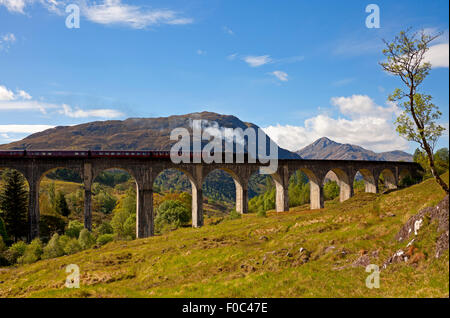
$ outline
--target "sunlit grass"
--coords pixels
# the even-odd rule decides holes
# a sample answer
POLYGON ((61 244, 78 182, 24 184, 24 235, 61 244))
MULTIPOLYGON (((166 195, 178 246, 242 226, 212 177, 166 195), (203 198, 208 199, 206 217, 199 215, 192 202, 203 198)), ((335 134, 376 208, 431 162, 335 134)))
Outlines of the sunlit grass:
POLYGON ((378 250, 378 256, 371 258, 371 262, 381 266, 388 257, 407 244, 395 242, 394 237, 404 222, 423 207, 434 205, 444 197, 444 193, 432 179, 420 184, 386 194, 359 193, 342 204, 337 200, 326 202, 325 209, 312 211, 306 206, 292 208, 286 213, 269 212, 266 218, 252 214, 244 215, 241 219, 216 221, 213 217, 201 229, 183 228, 157 237, 125 242, 112 242, 103 247, 60 258, 42 261, 29 265, 13 268, 0 269, 0 297, 449 297, 449 257, 447 252, 439 259, 434 259, 435 225, 431 224, 421 230, 416 247, 429 257, 417 265, 403 264, 394 264, 381 272, 379 289, 368 289, 365 284, 366 275, 365 267, 351 267, 362 251, 370 253, 378 250), (69 289, 64 287, 66 275, 65 268, 68 264, 79 264, 81 275, 81 289, 69 289), (301 264, 301 248, 310 251, 309 261, 301 264))

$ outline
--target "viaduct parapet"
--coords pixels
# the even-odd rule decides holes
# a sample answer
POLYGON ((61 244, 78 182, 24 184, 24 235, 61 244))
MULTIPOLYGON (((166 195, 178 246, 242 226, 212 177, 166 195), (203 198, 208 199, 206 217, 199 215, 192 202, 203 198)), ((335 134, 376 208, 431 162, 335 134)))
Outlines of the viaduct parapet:
MULTIPOLYGON (((121 169, 127 171, 136 181, 137 191, 136 232, 138 239, 154 235, 153 182, 160 173, 168 169, 175 169, 181 171, 189 178, 192 188, 192 227, 199 227, 203 225, 203 206, 202 184, 208 174, 214 170, 219 169, 228 172, 234 180, 236 188, 236 210, 241 213, 246 213, 248 209, 248 186, 250 177, 257 172, 262 165, 258 163, 187 163, 175 164, 168 158, 138 158, 134 156, 124 157, 81 158, 77 156, 65 156, 9 157, 0 153, 0 169, 8 168, 17 170, 23 174, 29 184, 29 210, 28 214, 29 240, 39 236, 39 187, 41 179, 49 172, 59 168, 66 168, 77 172, 82 177, 84 189, 84 226, 91 231, 92 225, 92 196, 91 189, 93 181, 102 171, 110 169, 121 169)), ((385 186, 390 189, 395 189, 403 177, 407 175, 414 177, 420 173, 421 169, 418 164, 410 162, 398 162, 343 160, 328 160, 280 159, 278 163, 277 172, 271 175, 276 186, 276 212, 289 211, 288 185, 290 177, 299 170, 306 174, 310 182, 310 209, 320 209, 324 207, 323 186, 327 173, 331 171, 337 176, 337 181, 340 188, 340 202, 344 201, 353 196, 353 181, 357 172, 363 176, 366 192, 377 193, 379 176, 383 174, 385 186)))

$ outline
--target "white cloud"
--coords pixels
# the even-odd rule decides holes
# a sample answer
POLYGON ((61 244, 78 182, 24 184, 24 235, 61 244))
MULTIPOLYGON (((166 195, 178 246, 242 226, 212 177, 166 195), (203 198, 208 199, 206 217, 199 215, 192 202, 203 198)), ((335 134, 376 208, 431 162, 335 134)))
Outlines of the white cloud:
POLYGON ((6 135, 11 133, 18 134, 16 133, 23 134, 29 134, 38 132, 53 128, 54 128, 54 126, 48 125, 0 125, 0 133, 2 133, 6 135))
POLYGON ((227 34, 232 35, 234 35, 234 31, 230 28, 226 26, 223 26, 222 30, 227 34))
POLYGON ((263 55, 261 56, 247 56, 242 59, 250 66, 253 67, 258 67, 271 62, 272 60, 270 57, 270 55, 263 55))
POLYGON ((110 119, 111 118, 115 118, 124 116, 122 113, 116 110, 110 109, 100 109, 88 110, 84 110, 77 108, 74 110, 69 106, 65 104, 62 104, 62 109, 58 111, 58 113, 73 118, 80 118, 95 117, 106 118, 110 119))
POLYGON ((388 103, 387 107, 378 106, 374 101, 367 96, 355 95, 349 97, 338 97, 332 98, 331 103, 337 107, 341 115, 337 119, 326 114, 322 114, 305 120, 303 126, 281 125, 269 126, 264 129, 265 133, 281 146, 292 151, 297 151, 321 137, 327 137, 337 142, 355 144, 377 152, 396 150, 408 150, 408 142, 399 136, 395 130, 393 123, 393 115, 397 113, 398 109, 394 104, 388 103), (343 115, 347 116, 350 118, 340 117, 343 115))
POLYGON ((425 61, 430 62, 433 68, 437 68, 441 67, 448 68, 449 66, 449 43, 442 43, 435 45, 431 46, 425 55, 425 61))
POLYGON ((104 3, 91 5, 83 2, 81 8, 82 13, 89 21, 105 25, 114 24, 119 24, 128 26, 137 29, 142 29, 152 25, 167 24, 177 25, 180 24, 189 24, 193 22, 193 19, 180 17, 178 13, 172 10, 160 9, 145 9, 139 6, 124 4, 119 0, 106 0, 102 2, 104 3))
POLYGON ((9 49, 10 45, 16 41, 16 38, 14 34, 12 33, 8 33, 0 36, 0 51, 9 49))
POLYGON ((61 105, 43 102, 32 99, 31 95, 23 90, 17 90, 17 94, 0 84, 0 111, 38 111, 45 115, 50 111, 73 118, 83 118, 94 117, 110 119, 124 116, 124 114, 114 109, 102 109, 84 110, 77 107, 74 111, 69 105, 63 104, 61 105))
POLYGON ((288 74, 282 71, 272 71, 274 72, 269 73, 273 75, 281 81, 288 81, 288 74))
POLYGON ((174 25, 180 25, 193 23, 193 19, 180 16, 178 12, 166 9, 151 9, 146 6, 131 5, 123 3, 121 0, 104 0, 99 3, 93 2, 92 5, 89 1, 83 0, 74 0, 72 1, 66 0, 0 0, 0 6, 3 5, 11 12, 25 14, 25 8, 34 3, 39 3, 49 11, 61 15, 65 15, 64 10, 67 5, 73 3, 79 5, 81 13, 86 19, 92 22, 105 25, 122 25, 137 29, 142 29, 149 26, 165 24, 174 25))
POLYGON ((14 98, 14 93, 10 90, 8 89, 4 86, 0 85, 0 101, 11 100, 15 99, 14 98))
POLYGON ((32 2, 34 1, 20 0, 0 0, 0 6, 2 5, 6 7, 8 11, 18 13, 24 13, 24 9, 28 3, 32 2))
POLYGON ((197 51, 198 56, 199 55, 206 55, 206 51, 199 49, 197 51))

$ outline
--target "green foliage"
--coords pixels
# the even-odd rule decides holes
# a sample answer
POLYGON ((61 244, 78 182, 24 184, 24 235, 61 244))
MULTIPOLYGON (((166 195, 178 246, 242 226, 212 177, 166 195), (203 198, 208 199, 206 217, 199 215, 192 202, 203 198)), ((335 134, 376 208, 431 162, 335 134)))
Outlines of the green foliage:
POLYGON ((95 230, 95 231, 98 237, 99 236, 105 234, 113 234, 114 232, 113 228, 109 222, 104 222, 98 226, 95 230))
POLYGON ((30 244, 26 246, 25 251, 23 255, 16 260, 20 264, 30 264, 35 262, 38 261, 43 253, 43 245, 40 239, 36 238, 30 244))
POLYGON ((59 234, 63 234, 67 223, 67 219, 59 214, 41 214, 40 219, 39 226, 41 238, 45 241, 51 238, 55 233, 59 234))
POLYGON ((65 232, 66 235, 72 238, 78 238, 81 231, 84 227, 84 225, 80 222, 76 220, 72 220, 74 221, 70 221, 67 228, 65 232))
POLYGON ((234 209, 233 208, 227 218, 227 219, 231 220, 240 219, 242 217, 241 214, 234 209))
POLYGON ((0 216, 0 237, 5 244, 9 241, 9 238, 7 234, 6 227, 2 218, 0 216))
POLYGON ((61 191, 58 191, 56 197, 55 202, 55 211, 59 214, 63 216, 69 216, 70 212, 71 212, 68 206, 68 204, 64 195, 61 191))
POLYGON ((362 178, 361 180, 354 180, 353 185, 355 193, 362 192, 366 191, 365 190, 365 182, 362 178))
MULTIPOLYGON (((449 170, 449 152, 448 148, 441 148, 434 153, 434 160, 436 172, 440 175, 444 173, 449 170)), ((433 177, 430 166, 428 157, 425 152, 417 148, 414 153, 413 157, 413 161, 420 164, 424 171, 423 178, 424 180, 433 177)))
POLYGON ((325 184, 323 189, 324 193, 324 199, 327 200, 332 200, 339 196, 340 194, 340 189, 336 181, 330 181, 325 184))
POLYGON ((179 200, 166 200, 159 206, 156 218, 155 219, 155 227, 158 233, 160 231, 165 227, 168 226, 173 229, 174 229, 189 222, 191 218, 191 211, 187 208, 185 204, 179 200))
POLYGON ((107 214, 111 213, 114 209, 116 205, 117 200, 116 199, 110 192, 103 189, 99 189, 93 199, 94 203, 94 210, 107 214))
POLYGON ((112 234, 101 234, 97 239, 97 244, 101 246, 113 241, 114 239, 114 235, 112 234))
POLYGON ((24 255, 27 246, 25 242, 21 241, 20 241, 11 245, 5 254, 6 259, 7 259, 10 264, 14 264, 17 263, 17 260, 24 255))
POLYGON ((59 257, 64 255, 65 254, 64 249, 60 241, 60 236, 56 232, 51 238, 43 250, 42 259, 47 259, 59 257))
POLYGON ((6 243, 4 241, 2 236, 0 236, 0 253, 1 253, 7 249, 6 243))
POLYGON ((84 204, 84 193, 85 192, 80 189, 78 189, 78 190, 67 195, 66 199, 70 210, 76 214, 80 216, 83 212, 84 204))
POLYGON ((120 199, 113 212, 113 216, 110 224, 116 237, 116 238, 128 240, 136 238, 136 228, 135 224, 136 220, 136 190, 135 186, 131 186, 128 190, 125 196, 120 199))
POLYGON ((61 169, 57 169, 47 174, 47 178, 54 180, 60 180, 70 182, 81 183, 82 181, 80 175, 76 172, 70 169, 62 168, 61 169))
POLYGON ((81 251, 82 249, 81 245, 80 244, 77 239, 73 238, 70 238, 64 245, 64 252, 67 256, 68 255, 74 254, 81 251))
POLYGON ((83 250, 86 249, 90 248, 95 245, 96 242, 95 238, 90 231, 86 229, 82 229, 79 236, 78 241, 78 242, 83 250))
POLYGON ((431 63, 425 60, 427 51, 429 50, 431 42, 441 34, 431 35, 424 30, 419 33, 410 34, 409 31, 403 31, 389 43, 385 41, 386 47, 383 51, 387 61, 379 63, 385 71, 400 78, 406 87, 405 90, 398 88, 389 97, 389 101, 397 103, 404 111, 396 118, 396 129, 399 134, 407 139, 407 140, 417 142, 427 155, 431 171, 433 176, 445 192, 449 193, 449 188, 440 177, 433 160, 434 154, 433 155, 434 148, 438 139, 446 129, 437 123, 442 114, 436 105, 432 103, 432 95, 419 93, 419 87, 428 75, 431 69, 431 63))
POLYGON ((5 184, 0 194, 0 216, 4 222, 8 233, 11 238, 16 241, 26 236, 27 230, 28 193, 26 189, 24 177, 18 172, 14 170, 7 170, 3 175, 3 179, 5 184))
POLYGON ((129 179, 130 181, 131 178, 130 174, 124 171, 114 169, 116 170, 112 170, 104 171, 97 176, 95 180, 95 182, 111 187, 115 187, 116 185, 126 183, 129 179))
POLYGON ((267 213, 266 212, 262 206, 260 206, 257 212, 257 216, 260 217, 267 217, 267 213))

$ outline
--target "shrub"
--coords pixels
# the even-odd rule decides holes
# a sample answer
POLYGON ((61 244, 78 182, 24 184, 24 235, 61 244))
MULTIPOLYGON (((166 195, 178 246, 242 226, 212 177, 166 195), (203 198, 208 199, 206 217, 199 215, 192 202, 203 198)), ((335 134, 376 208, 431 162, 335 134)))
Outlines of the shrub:
POLYGON ((94 237, 91 232, 90 232, 86 229, 82 229, 84 230, 81 230, 78 240, 78 242, 83 250, 86 249, 91 248, 94 244, 95 246, 96 241, 94 237))
POLYGON ((80 244, 77 239, 73 238, 72 238, 68 240, 64 247, 64 251, 66 255, 74 254, 81 251, 82 249, 81 245, 80 244))
POLYGON ((42 214, 40 217, 40 221, 39 225, 40 231, 40 237, 45 241, 50 239, 55 233, 61 235, 63 234, 66 226, 67 219, 61 215, 57 214, 42 214))
POLYGON ((228 216, 228 219, 231 220, 239 219, 241 218, 241 214, 234 209, 233 209, 228 216))
POLYGON ((96 230, 96 232, 99 236, 105 234, 113 234, 113 228, 109 222, 103 222, 101 225, 100 224, 96 230))
POLYGON ((267 217, 267 214, 263 207, 261 207, 258 209, 257 216, 260 217, 267 217))
POLYGON ((66 235, 72 238, 78 238, 82 229, 84 228, 84 226, 81 222, 74 220, 72 221, 70 221, 67 228, 65 232, 66 235))
POLYGON ((9 263, 13 264, 17 263, 17 260, 24 255, 27 246, 25 242, 22 241, 18 241, 20 242, 15 243, 9 247, 9 249, 5 252, 5 256, 9 263))
POLYGON ((167 200, 160 204, 158 209, 158 213, 155 222, 156 227, 158 232, 162 230, 162 229, 167 227, 173 229, 177 228, 182 225, 190 221, 191 215, 190 211, 182 201, 178 200, 167 200))
POLYGON ((63 247, 59 241, 60 237, 58 234, 54 234, 43 250, 42 259, 46 259, 59 257, 64 255, 64 251, 63 247))
POLYGON ((23 256, 19 257, 17 261, 20 264, 30 264, 35 262, 38 261, 43 253, 43 248, 42 243, 40 239, 36 238, 28 245, 27 245, 24 253, 23 256))
POLYGON ((101 246, 113 241, 114 239, 114 235, 112 234, 101 234, 97 239, 97 244, 101 246))
POLYGON ((325 200, 331 200, 339 196, 340 192, 340 189, 336 181, 330 181, 325 184, 323 189, 324 193, 324 196, 325 200))

